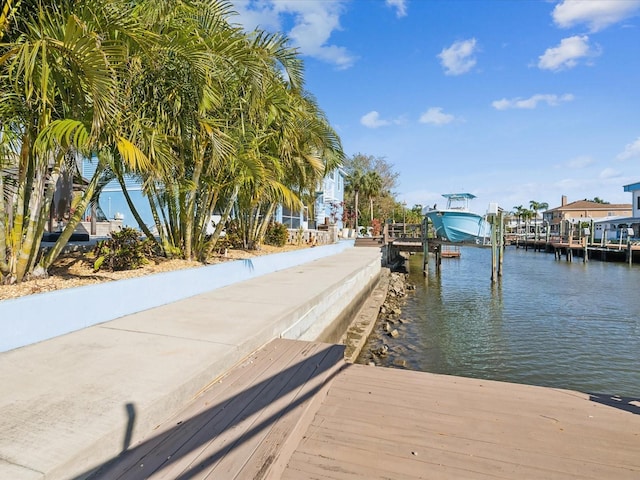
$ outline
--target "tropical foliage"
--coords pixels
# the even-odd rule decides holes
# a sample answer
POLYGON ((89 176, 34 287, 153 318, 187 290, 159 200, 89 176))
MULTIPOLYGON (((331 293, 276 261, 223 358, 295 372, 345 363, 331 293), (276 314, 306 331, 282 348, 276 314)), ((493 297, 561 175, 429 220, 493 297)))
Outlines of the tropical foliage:
POLYGON ((125 178, 134 177, 140 182, 151 207, 159 243, 165 254, 205 261, 214 248, 232 212, 237 220, 237 231, 246 249, 260 245, 278 203, 297 208, 326 172, 340 164, 344 157, 339 139, 311 95, 304 90, 303 67, 297 52, 289 47, 287 38, 258 31, 247 33, 233 24, 231 5, 228 1, 25 0, 5 3, 0 18, 0 182, 0 278, 4 283, 19 282, 36 272, 45 272, 60 253, 89 206, 99 199, 100 189, 110 181, 118 180, 143 231, 154 243, 157 239, 142 222, 127 191, 125 178), (70 213, 61 219, 57 208, 52 209, 56 185, 64 179, 82 187, 70 213), (41 256, 40 242, 47 223, 60 219, 65 226, 55 246, 41 256), (91 178, 81 179, 78 168, 82 158, 91 158, 96 170, 91 178), (214 211, 222 215, 213 232, 206 230, 214 211))
POLYGON ((394 171, 392 166, 383 158, 359 154, 357 154, 344 160, 344 169, 346 173, 345 190, 344 220, 346 225, 354 229, 356 225, 374 226, 374 219, 385 221, 392 218, 399 205, 392 195, 397 182, 398 173, 394 171), (361 204, 362 200, 368 201, 368 205, 362 209, 361 204))

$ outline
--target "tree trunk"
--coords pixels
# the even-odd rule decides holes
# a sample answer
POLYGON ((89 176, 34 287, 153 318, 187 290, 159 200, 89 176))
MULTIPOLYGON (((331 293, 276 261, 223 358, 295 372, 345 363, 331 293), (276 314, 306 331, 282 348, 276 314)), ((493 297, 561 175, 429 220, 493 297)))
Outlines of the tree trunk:
POLYGON ((355 223, 356 239, 359 235, 358 216, 358 214, 359 193, 357 189, 355 192, 355 199, 354 197, 355 203, 355 223))
POLYGON ((159 246, 158 241, 148 228, 139 214, 128 192, 124 178, 120 172, 116 172, 116 176, 121 188, 126 201, 140 229, 147 237, 151 241, 156 245, 159 246))

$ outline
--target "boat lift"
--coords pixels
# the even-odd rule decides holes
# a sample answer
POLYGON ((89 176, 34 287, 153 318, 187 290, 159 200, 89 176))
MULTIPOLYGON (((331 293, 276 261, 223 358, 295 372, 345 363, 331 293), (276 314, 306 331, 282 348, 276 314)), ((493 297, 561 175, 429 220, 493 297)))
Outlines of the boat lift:
POLYGON ((429 238, 429 221, 426 215, 423 217, 422 230, 423 273, 425 277, 428 272, 429 251, 435 254, 436 268, 436 272, 440 270, 442 255, 442 247, 448 245, 480 247, 490 247, 492 252, 491 282, 495 283, 502 277, 503 269, 504 249, 505 245, 504 238, 504 213, 503 209, 499 207, 497 203, 490 203, 485 218, 491 226, 491 233, 489 243, 483 240, 474 242, 469 241, 461 242, 450 242, 442 239, 434 238, 429 238))

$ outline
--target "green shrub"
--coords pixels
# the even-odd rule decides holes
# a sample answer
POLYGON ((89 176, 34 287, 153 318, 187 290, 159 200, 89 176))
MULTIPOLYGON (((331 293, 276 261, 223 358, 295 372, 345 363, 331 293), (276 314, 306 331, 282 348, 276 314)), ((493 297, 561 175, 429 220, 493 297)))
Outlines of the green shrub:
POLYGON ((279 223, 275 222, 270 224, 267 229, 265 236, 264 243, 270 245, 281 247, 287 243, 288 235, 288 231, 286 225, 279 223))
POLYGON ((96 272, 103 268, 111 271, 128 270, 136 269, 148 263, 147 256, 154 254, 151 242, 147 239, 141 239, 140 234, 137 230, 129 227, 125 227, 121 231, 115 232, 111 232, 110 239, 99 242, 94 249, 96 259, 93 267, 96 272))

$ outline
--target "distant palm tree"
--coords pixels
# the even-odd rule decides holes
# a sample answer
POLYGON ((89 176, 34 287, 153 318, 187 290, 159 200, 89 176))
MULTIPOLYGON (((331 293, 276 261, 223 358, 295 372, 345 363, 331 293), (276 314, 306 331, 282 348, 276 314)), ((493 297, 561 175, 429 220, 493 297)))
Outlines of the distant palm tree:
POLYGON ((382 177, 375 171, 371 171, 366 173, 363 178, 363 193, 367 195, 370 205, 370 222, 373 222, 374 217, 373 206, 373 199, 381 194, 383 185, 382 177))
POLYGON ((537 202, 531 199, 530 203, 530 207, 533 211, 534 213, 534 217, 536 221, 536 236, 537 238, 538 224, 537 219, 538 211, 548 209, 548 203, 544 202, 537 202))
POLYGON ((517 219, 517 227, 516 232, 517 234, 520 230, 520 225, 523 214, 526 209, 521 205, 520 205, 512 207, 514 208, 514 209, 513 213, 516 215, 517 219))
POLYGON ((354 223, 355 223, 354 227, 356 231, 356 237, 359 233, 358 228, 358 213, 359 195, 363 188, 365 174, 361 170, 356 168, 349 173, 346 178, 345 187, 346 190, 354 194, 354 217, 355 215, 354 223))

